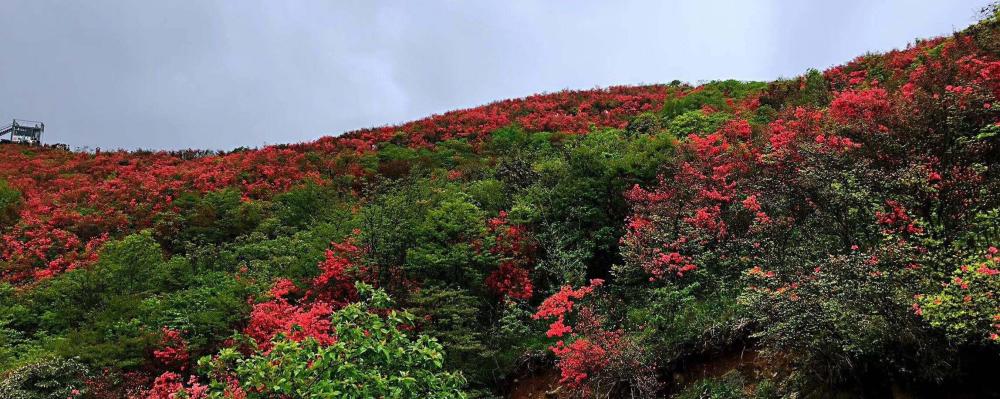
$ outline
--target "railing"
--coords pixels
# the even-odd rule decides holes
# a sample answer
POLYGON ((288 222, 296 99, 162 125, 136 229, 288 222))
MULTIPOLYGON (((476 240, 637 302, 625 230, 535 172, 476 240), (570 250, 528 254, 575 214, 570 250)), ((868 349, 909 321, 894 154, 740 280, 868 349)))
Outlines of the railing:
POLYGON ((40 121, 29 120, 19 119, 13 119, 13 124, 15 124, 21 126, 30 127, 30 125, 36 125, 33 127, 43 127, 44 123, 40 121))
POLYGON ((0 142, 6 142, 13 141, 13 132, 16 127, 14 124, 10 124, 1 128, 0 129, 0 142))
POLYGON ((68 145, 63 143, 45 144, 41 143, 41 135, 44 131, 44 124, 38 121, 39 127, 30 127, 12 123, 5 126, 0 127, 0 146, 11 143, 18 144, 25 144, 33 146, 41 146, 47 148, 51 148, 69 151, 68 145), (25 130, 35 133, 26 135, 18 132, 25 130))
POLYGON ((4 142, 25 142, 33 144, 39 144, 42 132, 44 131, 44 123, 37 121, 18 120, 14 119, 10 124, 0 128, 0 139, 4 142))

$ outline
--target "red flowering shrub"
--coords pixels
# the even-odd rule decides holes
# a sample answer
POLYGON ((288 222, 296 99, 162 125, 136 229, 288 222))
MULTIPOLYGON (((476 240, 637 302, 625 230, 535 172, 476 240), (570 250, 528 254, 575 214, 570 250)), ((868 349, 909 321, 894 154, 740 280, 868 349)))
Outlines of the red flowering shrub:
POLYGON ((489 233, 494 237, 493 244, 489 250, 491 254, 499 258, 500 266, 486 278, 486 285, 492 291, 500 296, 513 299, 526 300, 531 299, 534 288, 528 268, 532 266, 533 260, 534 245, 529 238, 524 226, 509 224, 506 212, 501 211, 498 217, 489 219, 488 224, 489 233))
POLYGON ((550 328, 546 334, 549 338, 555 337, 560 337, 573 331, 565 325, 565 318, 573 309, 574 301, 577 301, 592 293, 594 289, 601 286, 604 281, 600 279, 593 279, 588 286, 584 286, 578 289, 574 289, 569 286, 563 286, 560 291, 545 299, 533 316, 534 319, 556 319, 550 324, 550 328))
POLYGON ((167 368, 183 371, 186 369, 190 360, 190 355, 188 351, 187 343, 183 338, 180 331, 164 327, 162 330, 161 347, 153 352, 154 358, 167 368))
POLYGON ((209 387, 198 383, 196 378, 192 376, 186 385, 181 376, 171 372, 165 372, 155 379, 152 387, 142 395, 142 399, 203 399, 208 397, 209 387))
MULTIPOLYGON (((737 198, 739 176, 747 172, 760 155, 760 150, 754 146, 746 121, 735 120, 704 136, 691 135, 678 148, 680 159, 670 182, 663 176, 655 189, 649 190, 636 186, 626 193, 626 197, 632 204, 635 212, 630 218, 625 236, 622 240, 623 252, 630 265, 637 265, 656 280, 681 277, 700 267, 690 252, 698 247, 719 245, 732 239, 731 223, 727 216, 735 211, 734 204, 751 206, 761 223, 770 221, 754 198, 748 201, 745 197, 737 198)), ((789 139, 771 141, 776 151, 784 151, 789 139)))
POLYGON ((844 124, 862 123, 869 127, 877 127, 876 124, 891 112, 887 91, 881 88, 876 87, 865 90, 850 90, 835 94, 834 98, 830 105, 830 114, 835 121, 844 124))
POLYGON ((334 308, 328 303, 319 303, 303 305, 293 305, 280 298, 271 301, 255 304, 251 312, 248 324, 243 333, 254 339, 260 348, 266 350, 270 348, 272 339, 277 335, 281 334, 293 340, 299 341, 306 338, 313 338, 323 344, 329 344, 335 342, 330 330, 329 316, 334 308))
POLYGON ((357 299, 357 292, 354 285, 358 270, 355 262, 362 251, 349 240, 342 243, 332 243, 333 249, 327 250, 323 261, 318 263, 319 275, 313 279, 303 298, 297 302, 291 296, 300 289, 289 279, 278 279, 272 286, 270 292, 272 297, 270 301, 254 304, 250 314, 250 319, 243 332, 249 337, 254 339, 260 349, 267 351, 271 347, 272 338, 280 334, 294 341, 312 338, 322 345, 332 344, 335 340, 331 327, 329 316, 336 310, 357 299))
POLYGON ((586 331, 597 336, 592 340, 575 333, 571 327, 566 324, 566 318, 572 313, 575 302, 581 300, 603 284, 603 280, 591 280, 590 285, 575 289, 565 285, 560 291, 546 299, 539 307, 533 318, 552 320, 546 335, 550 338, 573 338, 572 342, 567 346, 562 339, 549 349, 560 359, 558 365, 561 372, 560 383, 574 390, 581 390, 585 395, 591 391, 585 383, 588 376, 595 375, 601 372, 607 364, 609 357, 608 350, 615 350, 617 346, 605 346, 601 344, 614 344, 619 334, 603 332, 597 324, 592 311, 582 311, 585 316, 583 322, 596 331, 586 331))
POLYGON ((342 307, 347 303, 357 301, 357 293, 354 287, 355 277, 358 271, 357 260, 361 253, 361 249, 353 244, 353 239, 342 243, 332 243, 333 249, 327 250, 323 261, 318 264, 320 274, 312 280, 310 289, 306 292, 306 297, 311 301, 327 303, 336 308, 342 307))
POLYGON ((533 287, 528 270, 517 266, 511 262, 502 262, 497 270, 493 271, 486 279, 487 286, 494 292, 503 297, 508 297, 514 299, 526 300, 530 299, 533 293, 533 287))
POLYGON ((920 234, 924 230, 916 225, 905 209, 898 201, 889 200, 885 202, 890 209, 888 212, 877 211, 875 216, 878 220, 878 223, 886 227, 886 233, 893 233, 920 234))
POLYGON ((561 373, 560 383, 572 389, 579 389, 584 386, 588 376, 599 374, 606 367, 610 360, 607 348, 614 350, 619 347, 620 334, 610 333, 602 343, 595 343, 587 338, 578 338, 568 345, 564 344, 563 341, 559 341, 551 349, 559 360, 559 366, 561 373))
POLYGON ((603 323, 592 307, 583 305, 579 303, 603 284, 603 280, 593 279, 589 285, 574 289, 568 286, 562 287, 560 291, 546 299, 539 307, 533 318, 550 320, 550 324, 546 335, 550 338, 560 338, 550 349, 557 358, 561 375, 560 384, 568 388, 576 395, 587 397, 597 394, 623 394, 612 390, 622 389, 643 395, 653 394, 658 387, 653 368, 646 362, 644 351, 627 338, 622 330, 609 331, 604 328, 603 323), (566 324, 570 316, 576 314, 572 326, 566 324))

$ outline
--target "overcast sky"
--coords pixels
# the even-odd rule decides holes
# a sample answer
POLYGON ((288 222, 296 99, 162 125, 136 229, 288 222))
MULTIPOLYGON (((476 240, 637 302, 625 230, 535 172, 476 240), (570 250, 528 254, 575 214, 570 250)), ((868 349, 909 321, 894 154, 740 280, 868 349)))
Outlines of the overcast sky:
POLYGON ((867 52, 903 47, 915 38, 948 34, 974 22, 979 9, 990 0, 679 1, 256 1, 246 0, 210 1, 0 0, 0 124, 12 117, 45 121, 45 142, 104 148, 222 148, 305 141, 366 127, 396 123, 442 112, 540 92, 614 85, 722 79, 763 80, 795 76, 812 67, 823 69, 867 52))

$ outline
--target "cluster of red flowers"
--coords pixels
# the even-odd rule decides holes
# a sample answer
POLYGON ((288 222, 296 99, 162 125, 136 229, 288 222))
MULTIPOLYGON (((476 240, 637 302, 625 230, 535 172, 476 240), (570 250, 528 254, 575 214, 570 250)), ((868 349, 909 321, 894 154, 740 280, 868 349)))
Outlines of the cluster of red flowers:
POLYGON ((275 300, 254 305, 250 317, 250 323, 244 330, 244 334, 254 339, 262 350, 266 351, 270 349, 272 338, 281 333, 291 340, 299 341, 309 338, 315 338, 320 344, 328 345, 335 342, 331 329, 329 318, 333 311, 332 305, 323 302, 300 305, 293 305, 283 298, 276 298, 275 300))
POLYGON ((617 332, 605 332, 596 338, 579 338, 567 345, 562 341, 558 341, 556 345, 550 348, 559 359, 560 377, 560 383, 572 389, 585 389, 585 383, 588 377, 603 370, 607 365, 621 346, 620 341, 623 333, 617 332))
MULTIPOLYGON (((730 235, 730 223, 727 218, 730 206, 740 198, 739 177, 749 171, 757 163, 763 163, 762 150, 753 139, 753 128, 744 118, 734 118, 715 131, 703 135, 691 134, 678 147, 679 162, 672 180, 661 177, 655 189, 649 190, 636 186, 624 194, 636 211, 629 219, 626 235, 622 240, 628 257, 652 276, 651 280, 666 279, 672 276, 680 277, 698 268, 689 251, 692 246, 725 239, 730 235), (661 227, 665 225, 683 226, 669 233, 661 227)), ((778 121, 770 142, 775 152, 786 151, 789 143, 799 136, 795 130, 802 124, 797 120, 790 123, 778 121)), ((770 219, 753 197, 742 202, 750 207, 759 223, 770 223, 770 219)), ((752 110, 748 103, 736 107, 740 113, 752 110)), ((746 103, 757 102, 752 99, 746 99, 746 103)))
POLYGON ((891 209, 887 212, 880 211, 876 212, 876 216, 878 223, 886 227, 887 232, 892 233, 921 234, 923 231, 922 227, 917 226, 902 204, 894 200, 887 200, 886 205, 891 209))
POLYGON ((208 386, 198 383, 197 378, 193 376, 190 377, 189 381, 185 384, 181 375, 171 372, 167 372, 162 374, 154 380, 153 386, 142 395, 143 399, 175 399, 179 398, 196 399, 203 399, 207 397, 209 388, 208 386))
POLYGON ((601 279, 593 279, 588 286, 584 286, 578 289, 574 289, 570 286, 565 286, 561 287, 560 291, 545 299, 533 316, 534 319, 555 319, 550 325, 546 335, 551 338, 554 337, 561 337, 566 334, 572 332, 571 328, 565 325, 565 318, 573 309, 574 301, 580 300, 593 292, 595 288, 599 287, 605 282, 601 279))
POLYGON ((507 215, 506 211, 501 211, 498 217, 492 218, 488 221, 488 230, 495 238, 493 245, 490 249, 490 253, 500 258, 500 266, 487 277, 486 284, 490 289, 501 297, 522 300, 528 300, 533 296, 534 288, 528 268, 533 264, 533 254, 535 247, 528 236, 524 226, 512 224, 507 220, 507 215))
MULTIPOLYGON (((361 272, 357 260, 362 250, 354 244, 353 239, 340 243, 331 243, 333 248, 326 251, 324 260, 318 264, 320 274, 312 280, 310 289, 306 292, 306 298, 315 302, 330 303, 334 308, 339 308, 357 300, 357 293, 354 286, 357 274, 361 272)), ((286 295, 275 295, 276 298, 282 298, 286 295)))
POLYGON ((969 54, 961 58, 957 61, 962 77, 968 80, 971 85, 980 86, 991 92, 992 97, 996 99, 1000 98, 1000 60, 988 60, 980 57, 975 54, 969 54))
POLYGON ((649 281, 654 281, 657 279, 665 279, 672 275, 679 277, 683 277, 685 273, 696 270, 697 266, 691 263, 691 257, 682 255, 678 252, 663 252, 658 248, 654 249, 655 254, 650 261, 644 264, 645 269, 651 276, 649 281))
POLYGON ((186 370, 190 360, 190 356, 186 340, 182 336, 181 331, 164 327, 162 329, 161 347, 153 352, 154 358, 158 361, 165 367, 169 369, 186 370))
POLYGON ((891 113, 887 90, 877 87, 864 90, 849 90, 836 94, 830 106, 830 115, 836 121, 843 124, 850 124, 863 123, 878 126, 884 129, 884 125, 876 125, 878 121, 891 113))
POLYGON ((560 383, 572 389, 586 391, 585 382, 590 376, 600 372, 616 357, 620 355, 622 348, 620 344, 622 337, 622 331, 606 331, 598 317, 590 307, 578 307, 575 328, 566 324, 567 317, 573 312, 575 303, 593 293, 595 289, 603 284, 603 280, 593 278, 589 285, 574 289, 569 286, 562 287, 560 291, 546 299, 539 307, 533 318, 552 320, 546 335, 551 338, 560 338, 567 337, 573 340, 568 344, 559 339, 550 349, 559 359, 559 367, 561 374, 560 383))
POLYGON ((300 300, 296 301, 292 298, 300 289, 290 280, 280 279, 275 282, 271 290, 272 300, 254 304, 244 334, 254 339, 257 343, 258 347, 266 351, 270 349, 272 339, 279 334, 296 341, 312 338, 323 344, 331 344, 335 341, 329 317, 334 311, 357 299, 357 294, 354 284, 358 270, 356 266, 356 260, 361 250, 350 241, 342 243, 332 243, 333 249, 326 251, 325 259, 318 264, 321 273, 312 280, 310 285, 300 300))

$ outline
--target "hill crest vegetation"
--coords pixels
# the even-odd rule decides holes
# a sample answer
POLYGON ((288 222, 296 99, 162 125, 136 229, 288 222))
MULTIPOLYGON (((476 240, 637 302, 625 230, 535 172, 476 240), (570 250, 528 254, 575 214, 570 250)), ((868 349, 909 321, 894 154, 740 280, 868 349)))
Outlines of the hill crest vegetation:
POLYGON ((998 396, 1000 386, 988 378, 1000 365, 1000 22, 992 7, 980 22, 951 36, 917 41, 904 49, 859 57, 843 65, 773 82, 716 81, 696 86, 680 83, 542 94, 302 143, 220 153, 132 151, 88 153, 14 145, 0 147, 0 252, 0 398, 116 398, 489 397, 509 395, 531 380, 558 397, 798 397, 924 395, 998 396))

